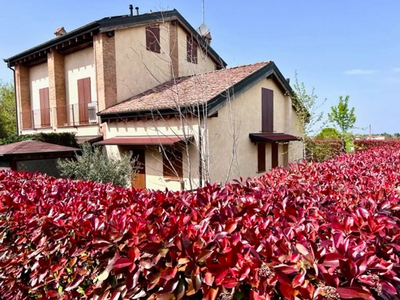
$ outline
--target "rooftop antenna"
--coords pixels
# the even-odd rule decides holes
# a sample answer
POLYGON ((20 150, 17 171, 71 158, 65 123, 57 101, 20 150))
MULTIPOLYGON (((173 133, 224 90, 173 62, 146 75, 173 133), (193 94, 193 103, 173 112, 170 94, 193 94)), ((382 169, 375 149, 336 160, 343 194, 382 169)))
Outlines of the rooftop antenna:
POLYGON ((198 29, 197 30, 198 33, 205 39, 208 44, 210 44, 212 38, 211 37, 210 31, 209 27, 205 24, 205 0, 202 0, 202 23, 198 29))
POLYGON ((205 0, 202 0, 202 23, 205 24, 205 0))

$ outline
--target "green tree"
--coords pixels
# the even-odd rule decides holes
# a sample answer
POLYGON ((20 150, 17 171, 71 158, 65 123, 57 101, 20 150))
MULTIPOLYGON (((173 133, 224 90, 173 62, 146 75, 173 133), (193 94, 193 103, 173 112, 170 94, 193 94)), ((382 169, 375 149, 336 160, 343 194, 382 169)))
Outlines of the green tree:
POLYGON ((14 88, 13 84, 9 83, 4 83, 0 81, 0 121, 1 119, 0 126, 0 138, 6 138, 16 133, 16 116, 15 99, 14 88))
POLYGON ((319 111, 321 107, 324 103, 326 99, 320 103, 318 101, 318 97, 315 93, 315 89, 313 87, 310 93, 303 82, 299 82, 297 71, 295 74, 295 79, 293 87, 293 96, 292 98, 294 107, 295 107, 298 121, 297 125, 301 136, 300 136, 303 143, 303 157, 307 159, 313 156, 313 149, 315 148, 309 145, 314 143, 310 137, 310 136, 314 135, 315 128, 323 119, 323 112, 319 111))
POLYGON ((331 111, 328 115, 329 121, 335 124, 339 128, 341 136, 343 150, 345 151, 346 147, 346 143, 345 138, 348 131, 353 128, 356 121, 355 111, 354 107, 349 108, 348 104, 349 100, 348 94, 344 99, 341 95, 339 98, 339 102, 337 106, 332 106, 331 111))
POLYGON ((92 146, 88 143, 84 143, 82 146, 82 155, 76 155, 76 160, 59 160, 58 165, 61 175, 74 179, 88 180, 98 182, 107 183, 111 182, 115 185, 125 187, 129 185, 131 177, 136 174, 140 167, 136 159, 132 160, 129 154, 122 155, 120 159, 116 158, 111 158, 106 155, 97 147, 92 148, 92 146))
POLYGON ((315 139, 340 139, 340 134, 337 129, 330 127, 326 127, 328 128, 323 128, 320 133, 315 136, 315 139))
POLYGON ((318 97, 315 93, 315 89, 312 88, 311 92, 307 91, 305 84, 303 82, 299 82, 297 72, 295 74, 295 81, 293 87, 293 104, 297 111, 298 123, 302 136, 303 141, 308 137, 314 135, 316 125, 323 120, 323 112, 319 111, 321 107, 326 101, 326 99, 319 103, 318 101, 318 97))

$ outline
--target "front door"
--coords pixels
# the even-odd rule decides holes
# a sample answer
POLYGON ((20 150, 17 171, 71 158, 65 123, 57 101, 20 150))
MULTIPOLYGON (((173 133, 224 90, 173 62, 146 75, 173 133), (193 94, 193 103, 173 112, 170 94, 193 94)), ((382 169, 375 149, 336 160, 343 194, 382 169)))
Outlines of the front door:
POLYGON ((279 156, 278 149, 278 143, 271 143, 271 167, 274 168, 278 166, 279 165, 278 160, 278 154, 279 156))
POLYGON ((131 150, 131 158, 135 160, 138 167, 137 166, 136 171, 132 176, 132 182, 131 180, 132 187, 139 188, 146 188, 145 161, 145 151, 143 150, 131 150))

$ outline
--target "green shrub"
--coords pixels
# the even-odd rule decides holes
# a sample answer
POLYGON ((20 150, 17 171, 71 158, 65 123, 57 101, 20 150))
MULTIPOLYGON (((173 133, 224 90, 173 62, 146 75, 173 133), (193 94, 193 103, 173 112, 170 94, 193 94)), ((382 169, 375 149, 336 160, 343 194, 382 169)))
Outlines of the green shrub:
POLYGON ((112 182, 115 186, 121 186, 125 187, 129 185, 132 174, 137 174, 138 164, 136 159, 132 160, 129 154, 121 155, 121 158, 111 158, 106 155, 97 147, 92 148, 92 146, 88 143, 84 143, 82 146, 82 151, 81 155, 76 154, 76 160, 58 160, 58 167, 62 176, 68 177, 74 179, 90 180, 90 181, 106 183, 112 182))
POLYGON ((341 140, 333 140, 335 139, 329 140, 328 139, 322 140, 318 140, 308 139, 305 144, 306 150, 306 155, 307 161, 320 162, 330 159, 336 156, 341 154, 342 144, 341 140))

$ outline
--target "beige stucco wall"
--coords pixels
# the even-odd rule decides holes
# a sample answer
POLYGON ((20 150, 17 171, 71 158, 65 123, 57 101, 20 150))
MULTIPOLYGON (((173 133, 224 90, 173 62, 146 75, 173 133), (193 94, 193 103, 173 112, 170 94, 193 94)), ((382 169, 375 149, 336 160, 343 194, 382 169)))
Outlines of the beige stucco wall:
POLYGON ((198 60, 197 64, 192 63, 187 61, 187 32, 183 28, 179 26, 178 31, 178 45, 179 45, 178 49, 179 57, 178 62, 179 60, 179 76, 187 76, 206 72, 210 72, 216 70, 216 66, 212 59, 198 46, 197 49, 197 60, 198 60))
POLYGON ((171 79, 170 67, 169 44, 169 23, 160 23, 160 33, 161 53, 156 53, 146 49, 146 37, 145 26, 131 28, 119 30, 115 32, 117 90, 117 101, 119 102, 127 99, 135 95, 145 91, 171 79))
POLYGON ((65 79, 67 102, 68 105, 74 104, 78 104, 78 91, 77 80, 85 78, 90 77, 91 85, 91 92, 92 102, 97 102, 96 78, 96 74, 94 62, 94 54, 93 49, 94 48, 90 47, 77 52, 75 52, 65 56, 65 79))
POLYGON ((47 63, 43 63, 39 65, 34 66, 29 69, 30 86, 30 91, 31 107, 33 111, 33 118, 35 126, 40 126, 41 122, 40 103, 40 99, 39 90, 43 88, 48 88, 49 86, 48 68, 47 63))
MULTIPOLYGON (((186 119, 184 123, 177 119, 155 120, 141 120, 134 122, 127 122, 109 123, 106 128, 106 139, 114 137, 130 137, 135 136, 154 137, 158 136, 162 137, 167 136, 193 136, 192 144, 188 147, 189 155, 189 160, 185 148, 181 149, 183 156, 183 178, 185 189, 197 188, 199 184, 198 175, 198 128, 196 119, 186 119), (190 187, 190 180, 192 184, 190 187)), ((163 166, 162 157, 163 145, 158 146, 150 146, 145 148, 145 162, 146 188, 151 189, 159 189, 180 190, 182 184, 177 180, 172 180, 163 178, 163 166)), ((119 146, 112 145, 105 146, 107 155, 117 157, 121 154, 135 148, 134 146, 119 146)))
MULTIPOLYGON (((289 97, 284 96, 282 92, 272 79, 263 79, 245 92, 238 96, 228 104, 221 108, 218 112, 218 117, 209 119, 208 123, 209 141, 210 165, 210 182, 218 181, 223 183, 239 177, 245 178, 258 176, 262 174, 257 173, 257 145, 251 142, 249 138, 249 133, 258 133, 261 129, 261 88, 266 88, 274 90, 274 131, 295 134, 292 125, 289 131, 285 121, 288 115, 288 111, 293 109, 289 97)), ((266 166, 267 172, 271 167, 271 145, 266 142, 266 166)), ((279 164, 283 164, 285 160, 284 156, 288 154, 283 145, 280 145, 278 149, 278 160, 279 164)), ((295 147, 289 146, 289 162, 300 157, 295 147)))
MULTIPOLYGON (((302 142, 300 141, 294 141, 289 144, 289 162, 294 162, 298 160, 303 159, 304 146, 302 142)), ((293 135, 298 136, 302 136, 301 132, 302 132, 300 129, 301 123, 294 109, 292 107, 292 114, 291 119, 292 117, 291 127, 291 131, 293 135)))

